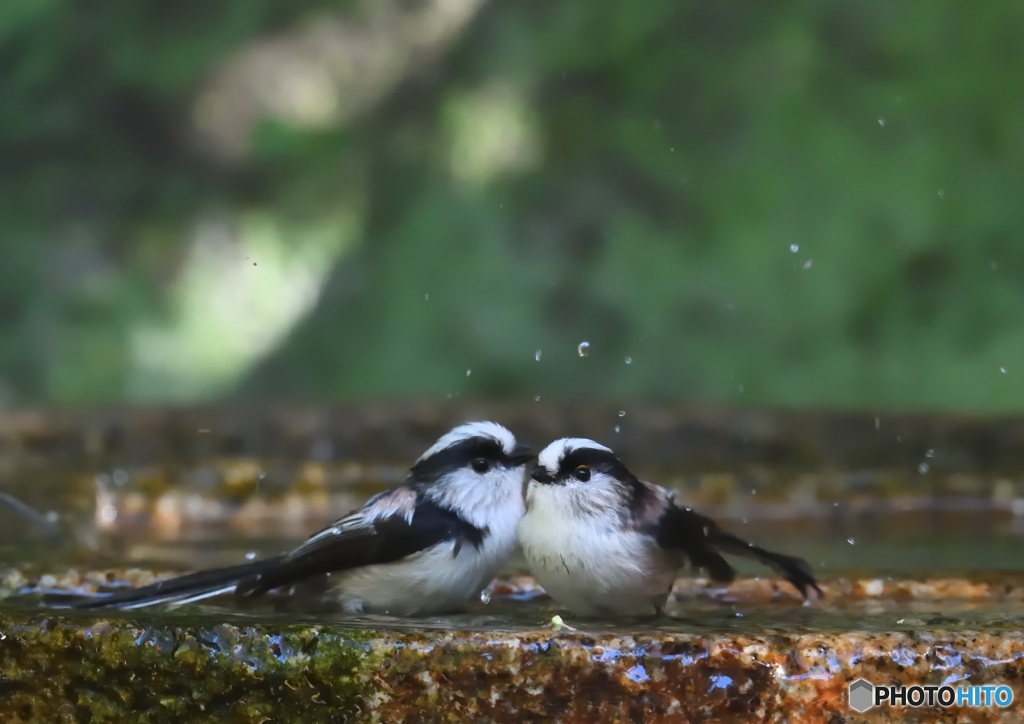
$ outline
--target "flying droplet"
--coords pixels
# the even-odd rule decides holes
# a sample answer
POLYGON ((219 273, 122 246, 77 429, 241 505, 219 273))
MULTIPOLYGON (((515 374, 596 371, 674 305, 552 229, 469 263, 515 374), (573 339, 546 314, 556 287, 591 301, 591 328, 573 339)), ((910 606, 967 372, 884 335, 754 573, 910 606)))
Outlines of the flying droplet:
POLYGON ((424 298, 425 301, 429 301, 430 296, 429 293, 425 293, 424 298))
POLYGON ((935 453, 933 449, 927 449, 924 454, 926 458, 933 458, 935 453))
POLYGON ((1008 373, 1007 372, 1006 368, 1004 367, 1000 367, 1000 372, 1004 374, 1008 373))
POLYGON ((257 554, 253 551, 250 551, 245 554, 245 558, 247 561, 251 561, 255 559, 257 554))
POLYGON ((803 269, 808 269, 812 266, 813 260, 809 259, 803 263, 803 269))
POLYGON ((467 369, 466 372, 466 376, 468 377, 470 376, 472 371, 471 369, 467 369))
POLYGON ((625 416, 626 412, 625 410, 619 410, 618 413, 617 413, 620 418, 625 416))
POLYGON ((878 118, 878 123, 880 127, 884 127, 886 122, 885 118, 878 118))
POLYGON ((537 395, 539 396, 535 396, 534 401, 536 402, 540 402, 541 398, 541 396, 537 395))
POLYGON ((875 420, 875 429, 879 431, 880 427, 881 422, 880 417, 876 417, 875 420))
POLYGON ((942 188, 938 189, 937 193, 940 198, 944 198, 944 193, 945 195, 944 189, 940 189, 942 188))
POLYGON ((621 427, 620 425, 616 425, 614 429, 616 433, 620 433, 621 429, 621 427))
POLYGON ((535 352, 535 361, 540 363, 542 355, 542 351, 539 347, 535 352))
POLYGON ((923 462, 918 465, 918 470, 920 474, 924 474, 928 472, 929 470, 929 466, 927 463, 923 462))
POLYGON ((848 544, 853 545, 855 544, 855 539, 852 537, 847 539, 848 544))
POLYGON ((630 356, 626 356, 624 361, 626 365, 631 365, 632 363, 632 359, 630 356))
POLYGON ((797 253, 799 250, 799 245, 795 243, 794 243, 789 246, 791 253, 797 253))
POLYGON ((589 353, 590 343, 587 341, 582 341, 578 346, 578 353, 580 357, 586 357, 589 353))
POLYGON ((489 604, 491 600, 491 591, 488 589, 486 589, 481 592, 480 597, 480 601, 484 604, 489 604))

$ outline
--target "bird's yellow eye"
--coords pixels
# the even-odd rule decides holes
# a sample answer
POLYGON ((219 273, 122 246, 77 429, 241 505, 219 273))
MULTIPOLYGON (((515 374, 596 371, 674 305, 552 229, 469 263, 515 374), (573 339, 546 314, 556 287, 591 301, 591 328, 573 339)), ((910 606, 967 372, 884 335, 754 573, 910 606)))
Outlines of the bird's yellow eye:
POLYGON ((591 473, 589 467, 585 465, 579 465, 574 471, 574 477, 581 482, 585 482, 589 480, 591 476, 591 473))

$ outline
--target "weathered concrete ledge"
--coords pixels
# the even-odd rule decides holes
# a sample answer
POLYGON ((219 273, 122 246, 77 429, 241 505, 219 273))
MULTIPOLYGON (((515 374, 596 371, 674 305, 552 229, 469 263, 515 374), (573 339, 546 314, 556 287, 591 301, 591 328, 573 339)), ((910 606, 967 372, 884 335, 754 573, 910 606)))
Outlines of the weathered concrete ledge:
POLYGON ((914 720, 970 722, 1018 722, 1024 714, 1024 633, 927 632, 887 634, 754 633, 626 635, 542 630, 507 632, 414 632, 315 626, 233 623, 195 623, 179 619, 86 618, 9 612, 0 614, 0 723, 53 722, 339 722, 351 721, 412 722, 490 721, 633 722, 866 722, 914 720), (860 715, 847 708, 847 683, 861 677, 877 683, 930 684, 953 681, 975 684, 1009 684, 1018 695, 1010 709, 994 708, 902 711, 882 708, 860 715))

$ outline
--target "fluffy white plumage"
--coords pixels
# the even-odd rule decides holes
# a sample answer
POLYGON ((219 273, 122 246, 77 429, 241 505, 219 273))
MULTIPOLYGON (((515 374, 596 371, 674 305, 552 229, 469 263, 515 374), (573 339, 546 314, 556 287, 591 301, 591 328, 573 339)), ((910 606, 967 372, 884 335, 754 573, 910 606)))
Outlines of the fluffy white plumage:
POLYGON ((492 422, 473 422, 458 426, 443 436, 418 459, 405 484, 377 495, 361 507, 318 533, 286 555, 242 565, 199 572, 84 604, 89 607, 137 608, 161 603, 182 604, 229 593, 258 593, 323 573, 330 573, 331 589, 345 612, 423 615, 459 610, 481 593, 517 548, 517 523, 523 514, 525 466, 532 457, 507 428, 492 422))
MULTIPOLYGON (((530 479, 526 493, 526 513, 517 525, 520 543, 533 575, 550 596, 579 616, 654 614, 663 606, 676 574, 684 559, 675 553, 661 549, 648 533, 625 527, 622 512, 625 504, 619 482, 609 475, 595 471, 587 482, 582 482, 569 478, 564 482, 545 484, 530 479)), ((605 445, 583 438, 563 438, 548 445, 538 456, 538 464, 553 476, 557 475, 564 459, 573 452, 587 449, 612 453, 605 445)))
POLYGON ((540 454, 526 491, 526 511, 518 526, 520 543, 535 578, 555 600, 580 615, 649 615, 662 611, 677 572, 687 561, 707 571, 712 579, 721 582, 733 581, 735 572, 721 553, 750 557, 782 574, 803 596, 823 595, 810 567, 804 559, 766 550, 722 530, 714 521, 677 502, 673 492, 635 477, 607 446, 582 438, 565 438, 551 443, 540 454))

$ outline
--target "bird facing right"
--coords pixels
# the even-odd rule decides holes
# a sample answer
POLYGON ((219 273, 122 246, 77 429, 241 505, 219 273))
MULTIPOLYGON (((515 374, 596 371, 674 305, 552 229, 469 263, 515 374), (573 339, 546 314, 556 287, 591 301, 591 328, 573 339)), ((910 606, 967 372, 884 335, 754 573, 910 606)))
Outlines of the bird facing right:
POLYGON ((526 491, 526 511, 518 526, 520 544, 534 577, 554 600, 580 616, 623 616, 661 614, 678 571, 688 559, 693 566, 705 569, 713 580, 727 583, 735 578, 733 567, 721 556, 721 552, 753 558, 779 572, 807 598, 812 590, 823 595, 806 560, 768 551, 722 530, 714 521, 677 502, 674 492, 636 477, 611 450, 592 440, 566 437, 549 444, 540 454, 526 491))

